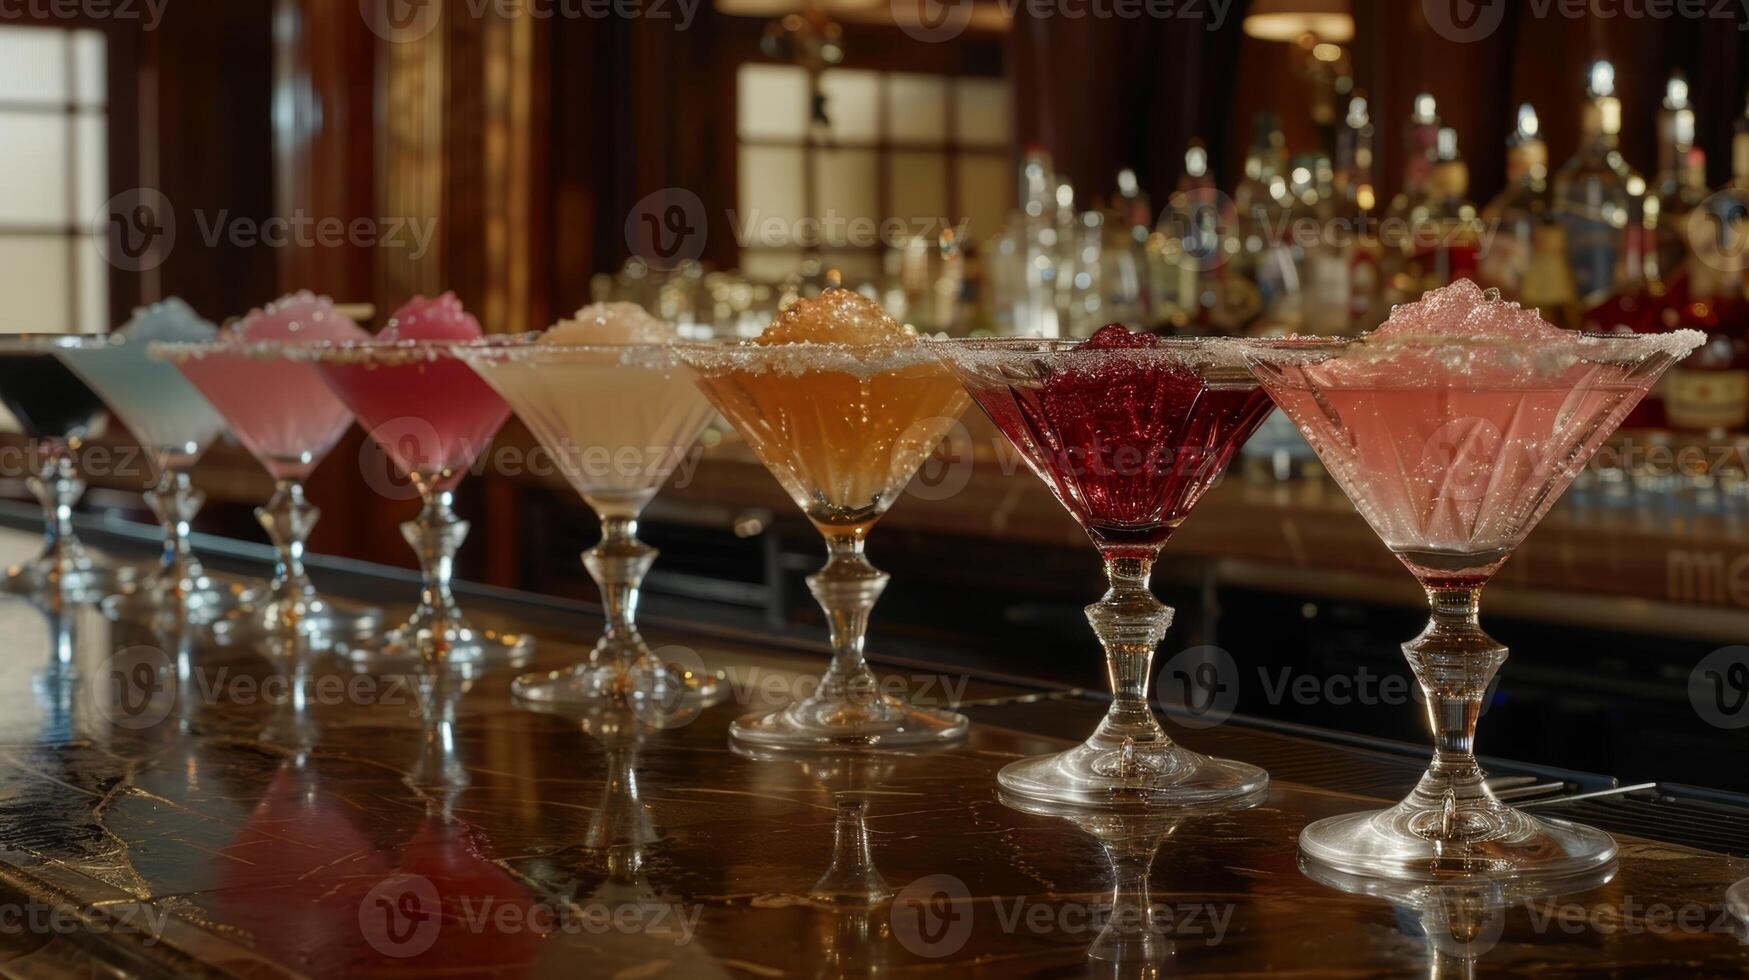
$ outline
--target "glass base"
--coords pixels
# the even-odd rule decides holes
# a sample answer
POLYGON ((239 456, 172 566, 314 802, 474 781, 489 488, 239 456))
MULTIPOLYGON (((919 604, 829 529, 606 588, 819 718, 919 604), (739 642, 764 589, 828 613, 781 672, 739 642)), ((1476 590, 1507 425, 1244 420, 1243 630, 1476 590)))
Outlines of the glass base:
POLYGON ((341 641, 336 643, 336 652, 362 670, 380 674, 405 673, 429 666, 488 668, 523 664, 534 653, 534 639, 524 634, 510 634, 474 628, 464 622, 435 629, 423 624, 408 623, 368 641, 341 641))
POLYGON ((117 580, 115 570, 85 560, 72 564, 66 564, 49 555, 43 555, 29 561, 7 568, 0 589, 7 593, 22 595, 49 596, 57 594, 70 599, 87 600, 99 599, 114 591, 117 580))
POLYGON ((751 744, 775 748, 798 748, 919 745, 948 742, 964 737, 969 727, 968 719, 955 712, 913 706, 893 696, 884 695, 868 700, 831 700, 816 696, 768 713, 743 716, 731 724, 731 737, 751 744))
POLYGON ((1325 818, 1306 827, 1300 835, 1300 848, 1305 856, 1336 870, 1350 874, 1400 879, 1431 880, 1456 876, 1557 877, 1577 875, 1606 865, 1616 857, 1616 841, 1600 830, 1563 820, 1538 818, 1494 800, 1481 799, 1443 808, 1416 806, 1407 801, 1389 809, 1325 818))
POLYGON ((123 573, 119 578, 119 591, 103 600, 102 609, 109 616, 148 615, 198 625, 210 624, 240 608, 248 591, 242 584, 222 582, 205 575, 186 581, 174 581, 157 569, 150 572, 134 569, 123 573))
POLYGON ((246 641, 260 637, 281 638, 291 636, 306 638, 319 645, 361 637, 381 628, 383 618, 379 609, 339 605, 319 596, 293 599, 274 598, 269 594, 248 593, 243 596, 235 610, 209 624, 214 636, 223 641, 246 641))
POLYGON ((650 655, 627 664, 622 661, 593 659, 588 663, 553 671, 519 676, 512 683, 513 696, 522 701, 549 706, 586 706, 600 702, 628 702, 647 699, 667 710, 676 710, 686 706, 701 707, 714 703, 728 693, 727 684, 723 676, 675 664, 663 664, 650 655))
POLYGON ((1035 757, 1009 764, 998 773, 998 782, 1004 790, 1030 799, 1081 807, 1181 806, 1239 800, 1267 790, 1268 772, 1250 764, 1202 755, 1170 741, 1158 745, 1110 744, 1097 738, 1058 754, 1035 757))

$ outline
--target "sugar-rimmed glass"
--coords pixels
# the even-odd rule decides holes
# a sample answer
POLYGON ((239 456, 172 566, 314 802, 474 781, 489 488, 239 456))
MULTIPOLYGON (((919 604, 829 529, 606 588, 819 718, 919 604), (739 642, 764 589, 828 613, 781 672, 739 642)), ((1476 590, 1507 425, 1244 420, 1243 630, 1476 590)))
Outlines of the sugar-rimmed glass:
POLYGON ((150 342, 147 355, 174 365, 228 422, 234 433, 275 480, 275 492, 266 504, 254 511, 277 551, 273 581, 242 596, 235 610, 212 623, 220 636, 299 634, 324 640, 361 635, 381 626, 380 611, 338 605, 317 593, 302 562, 309 535, 321 513, 305 496, 304 483, 353 423, 352 414, 329 389, 313 365, 286 358, 287 342, 223 339, 203 343, 150 342))
POLYGON ((1390 809, 1325 818, 1305 828, 1299 841, 1304 855, 1339 872, 1406 879, 1463 875, 1563 876, 1605 866, 1617 852, 1610 835, 1581 824, 1533 816, 1495 798, 1474 755, 1475 731, 1488 686, 1508 652, 1478 625, 1481 590, 1665 369, 1705 339, 1694 330, 1661 335, 1499 336, 1435 333, 1259 344, 1246 348, 1251 368, 1375 531, 1424 587, 1432 611, 1428 627, 1402 649, 1422 688, 1436 753, 1412 794, 1390 809))
POLYGON ((601 520, 602 540, 583 555, 583 563, 600 590, 607 626, 584 663, 552 672, 518 677, 512 691, 519 699, 552 704, 584 704, 604 698, 641 698, 677 707, 692 701, 709 701, 721 693, 720 679, 694 664, 671 664, 658 659, 641 635, 635 620, 643 582, 658 552, 637 538, 639 517, 711 421, 711 410, 671 347, 660 345, 601 345, 542 343, 536 334, 501 343, 461 347, 455 352, 503 397, 551 457, 554 465, 601 520))
POLYGON ((699 385, 824 538, 829 560, 807 583, 827 616, 832 649, 831 665, 813 694, 771 713, 743 717, 730 726, 733 737, 774 747, 916 744, 956 739, 967 731, 967 720, 957 712, 914 705, 882 691, 863 654, 868 617, 889 578, 870 564, 864 554, 866 537, 957 420, 967 404, 964 392, 923 342, 912 343, 864 346, 800 343, 683 348, 682 355, 698 376, 699 385))
POLYGON ((209 622, 236 606, 241 589, 208 576, 190 544, 190 528, 204 501, 204 495, 194 487, 190 471, 226 427, 223 419, 177 368, 147 357, 148 343, 113 334, 70 338, 55 346, 59 358, 103 399, 152 460, 157 476, 144 498, 163 529, 163 553, 157 567, 144 575, 124 576, 120 592, 109 600, 117 607, 141 606, 195 623, 209 622))
POLYGON ((471 626, 452 593, 454 560, 471 527, 454 510, 455 490, 510 416, 510 405, 456 353, 460 347, 489 347, 518 341, 491 339, 466 341, 397 340, 325 341, 286 347, 286 357, 313 364, 334 394, 345 404, 393 470, 367 466, 364 479, 373 490, 390 497, 415 494, 423 505, 415 518, 401 525, 402 536, 417 555, 422 576, 420 598, 408 621, 380 636, 338 644, 344 653, 377 671, 405 669, 420 661, 452 665, 497 660, 519 661, 532 652, 532 639, 522 634, 504 634, 471 626))
POLYGON ((979 406, 1088 533, 1104 561, 1109 590, 1085 612, 1104 649, 1114 702, 1090 739, 1066 752, 1014 762, 999 773, 999 783, 1010 793, 1056 803, 1088 806, 1181 805, 1245 797, 1267 785, 1267 774, 1256 766, 1197 754, 1171 740, 1148 706, 1152 659, 1172 620, 1173 611, 1153 595, 1148 583, 1159 552, 1270 410, 1269 400, 1248 373, 1235 341, 1205 338, 1152 339, 1139 346, 1095 350, 1082 341, 1024 339, 943 341, 934 345, 979 406))

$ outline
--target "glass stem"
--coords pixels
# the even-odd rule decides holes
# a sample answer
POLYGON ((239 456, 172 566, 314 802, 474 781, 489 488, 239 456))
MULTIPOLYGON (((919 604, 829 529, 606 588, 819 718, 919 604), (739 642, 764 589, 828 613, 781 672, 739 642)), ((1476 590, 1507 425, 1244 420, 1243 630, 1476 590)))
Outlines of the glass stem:
POLYGON ((872 905, 892 896, 892 892, 873 862, 867 826, 868 800, 840 797, 836 804, 832 857, 828 869, 814 885, 810 897, 817 901, 855 905, 872 905))
POLYGON ((1101 961, 1141 965, 1156 963, 1169 954, 1170 941, 1153 912, 1149 879, 1157 842, 1116 841, 1105 843, 1105 850, 1113 871, 1114 880, 1109 913, 1106 924, 1089 948, 1088 958, 1101 961))
POLYGON ((1487 635, 1479 625, 1480 588, 1438 588, 1427 589, 1432 613, 1428 626, 1417 638, 1403 645, 1403 651, 1425 695, 1427 717, 1436 745, 1432 763, 1415 791, 1414 798, 1419 805, 1452 809, 1477 799, 1490 798, 1474 753, 1475 730, 1489 684, 1507 657, 1507 649, 1487 635))
POLYGON ((602 540, 583 554, 583 562, 600 589, 606 627, 597 651, 610 651, 620 664, 627 667, 642 651, 643 643, 635 621, 643 580, 658 555, 658 551, 637 539, 638 522, 635 517, 603 515, 602 520, 602 540))
POLYGON ((204 495, 194 488, 189 473, 178 468, 166 467, 158 484, 145 495, 147 504, 162 525, 164 538, 159 577, 168 586, 183 591, 190 588, 203 577, 204 571, 193 552, 189 539, 191 524, 204 502, 204 495))
POLYGON ((871 610, 889 581, 889 576, 872 566, 864 556, 865 538, 861 533, 831 533, 826 536, 828 561, 821 571, 807 578, 807 585, 827 615, 833 659, 817 696, 827 701, 866 703, 876 695, 878 684, 866 662, 864 652, 866 631, 871 610))
POLYGON ((75 505, 85 489, 85 484, 77 475, 71 449, 66 442, 55 440, 42 440, 32 444, 35 472, 27 482, 37 496, 44 510, 44 558, 60 571, 84 567, 89 562, 74 532, 72 522, 75 505))
POLYGON ((271 590, 276 600, 297 602, 313 598, 316 593, 304 567, 303 560, 308 535, 320 516, 320 510, 306 500, 301 482, 282 480, 277 483, 275 492, 265 506, 258 508, 255 513, 277 551, 277 561, 271 590))
POLYGON ((1091 741, 1127 750, 1142 745, 1160 747, 1171 743, 1148 704, 1152 659, 1172 620, 1174 611, 1154 596, 1149 587, 1153 558, 1114 558, 1105 562, 1110 589, 1099 601, 1085 608, 1086 615, 1106 652, 1109 685, 1113 693, 1113 703, 1091 741))
POLYGON ((455 557, 471 526, 453 511, 453 491, 434 491, 425 496, 422 509, 416 518, 401 525, 403 537, 416 553, 422 574, 420 606, 414 617, 415 621, 435 624, 459 622, 461 617, 452 592, 452 580, 455 557))

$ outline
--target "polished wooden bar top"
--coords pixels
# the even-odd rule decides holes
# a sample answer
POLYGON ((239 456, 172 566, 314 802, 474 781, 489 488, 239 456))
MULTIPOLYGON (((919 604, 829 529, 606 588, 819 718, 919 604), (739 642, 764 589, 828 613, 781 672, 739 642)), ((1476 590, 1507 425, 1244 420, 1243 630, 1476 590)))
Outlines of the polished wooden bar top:
MULTIPOLYGON (((1749 873, 1749 860, 1623 836, 1616 868, 1551 890, 1494 882, 1389 887, 1315 877, 1299 864, 1295 835, 1309 820, 1378 804, 1414 769, 1379 767, 1376 796, 1319 784, 1309 773, 1367 770, 1365 753, 1236 724, 1176 733, 1195 748, 1257 760, 1296 759, 1248 809, 1078 816, 1029 811, 999 797, 994 776, 1007 761, 1060 747, 1099 716, 1096 701, 876 659, 879 674, 921 699, 959 700, 975 723, 965 743, 920 753, 755 754, 729 745, 727 721, 803 685, 824 666, 822 654, 694 624, 648 623, 647 636, 670 657, 729 671, 734 697, 698 713, 605 709, 580 715, 522 710, 507 695, 516 671, 576 661, 600 624, 590 613, 548 601, 463 590, 479 625, 528 630, 540 644, 532 665, 496 667, 474 676, 374 677, 321 650, 221 644, 200 633, 84 608, 0 600, 0 745, 0 959, 7 975, 132 974, 646 977, 1222 975, 1353 976, 1533 972, 1544 975, 1738 975, 1749 963, 1725 891, 1749 873)), ((317 582, 342 595, 412 597, 405 577, 317 567, 317 582)), ((31 554, 34 534, 0 531, 0 563, 31 554)))

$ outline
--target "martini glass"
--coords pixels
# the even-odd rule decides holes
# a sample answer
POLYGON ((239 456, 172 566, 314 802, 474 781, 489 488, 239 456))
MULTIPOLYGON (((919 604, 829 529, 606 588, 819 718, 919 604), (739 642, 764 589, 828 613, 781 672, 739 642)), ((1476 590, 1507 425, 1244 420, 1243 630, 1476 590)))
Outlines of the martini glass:
POLYGON ((583 663, 559 671, 521 676, 512 683, 514 696, 530 702, 582 705, 603 698, 648 698, 653 704, 679 707, 690 700, 711 701, 720 691, 720 680, 704 672, 661 662, 643 639, 635 621, 642 583, 658 552, 637 539, 638 519, 710 421, 712 411, 671 349, 657 345, 603 345, 543 343, 525 338, 522 342, 456 348, 456 352, 507 401, 551 457, 553 463, 600 519, 603 540, 583 554, 583 563, 600 590, 606 621, 604 633, 583 663))
POLYGON ((224 429, 224 421, 175 367, 148 359, 145 342, 118 335, 72 338, 56 348, 61 360, 100 396, 153 460, 160 476, 144 498, 163 528, 164 541, 161 561, 151 573, 125 582, 117 602, 129 605, 136 601, 158 610, 177 610, 190 623, 207 623, 236 605, 238 593, 207 576, 189 541, 190 526, 205 498, 193 487, 189 471, 224 429))
POLYGON ((81 598, 94 597, 114 584, 114 573, 94 563, 74 533, 71 515, 86 486, 76 471, 75 459, 87 440, 101 434, 107 421, 102 400, 55 356, 58 346, 77 340, 65 335, 0 335, 0 401, 18 422, 30 442, 31 476, 27 482, 43 506, 45 550, 36 558, 5 570, 5 591, 38 594, 62 593, 81 598))
MULTIPOLYGON (((400 526, 403 536, 418 556, 423 580, 419 602, 408 621, 379 639, 347 650, 380 668, 407 667, 410 660, 457 663, 526 656, 532 646, 529 638, 518 634, 503 635, 474 628, 467 621, 454 598, 451 581, 455 556, 470 528, 453 510, 455 489, 510 415, 509 404, 456 354, 458 341, 403 340, 325 343, 286 348, 289 358, 313 361, 326 382, 423 502, 417 518, 400 526)), ((382 474, 371 472, 367 482, 382 474)))
POLYGON ((352 415, 327 387, 314 365, 288 359, 280 342, 247 342, 230 337, 207 343, 151 343, 148 355, 172 364, 229 423, 232 431, 275 480, 276 490, 267 503, 254 512, 278 552, 274 576, 268 587, 245 594, 232 614, 213 623, 218 633, 246 632, 275 636, 294 634, 323 639, 358 635, 379 627, 381 616, 374 610, 340 608, 316 592, 303 563, 307 539, 321 512, 307 500, 303 484, 352 424, 352 415))
MULTIPOLYGON (((1478 614, 1481 590, 1665 369, 1704 339, 1693 330, 1664 335, 1590 336, 1545 327, 1544 332, 1521 335, 1422 331, 1331 341, 1291 341, 1250 349, 1253 370, 1386 545, 1422 583, 1431 607, 1431 623, 1402 649, 1425 694, 1427 717, 1436 742, 1432 763, 1408 798, 1390 809, 1326 818, 1307 827, 1299 838, 1303 854, 1341 873, 1414 879, 1469 874, 1560 876, 1602 867, 1616 855, 1615 842, 1602 831, 1566 821, 1533 817, 1494 798, 1472 750, 1486 687, 1508 653, 1480 628, 1478 614)), ((1420 317, 1401 308, 1392 321, 1420 317)), ((1441 307, 1421 307, 1432 317, 1441 307)))
POLYGON ((1205 338, 1167 340, 1135 334, 1116 324, 1087 341, 1008 340, 948 342, 937 345, 974 399, 1087 532, 1104 560, 1110 590, 1085 612, 1105 651, 1113 704, 1092 736, 1073 750, 1012 763, 999 773, 999 784, 1012 794, 1062 804, 1091 806, 1180 805, 1247 796, 1267 785, 1267 774, 1256 766, 1199 755, 1170 740, 1147 703, 1152 657, 1174 614, 1151 593, 1148 579, 1163 546, 1270 410, 1269 400, 1247 372, 1235 342, 1205 338))
POLYGON ((915 342, 860 346, 803 342, 684 350, 705 392, 825 539, 828 560, 822 570, 806 580, 829 621, 832 661, 813 695, 770 713, 744 717, 731 724, 731 735, 747 742, 781 748, 866 745, 892 746, 947 741, 964 735, 969 723, 958 713, 915 706, 882 692, 863 655, 869 613, 889 579, 864 557, 865 538, 967 407, 964 392, 923 343, 915 342))

